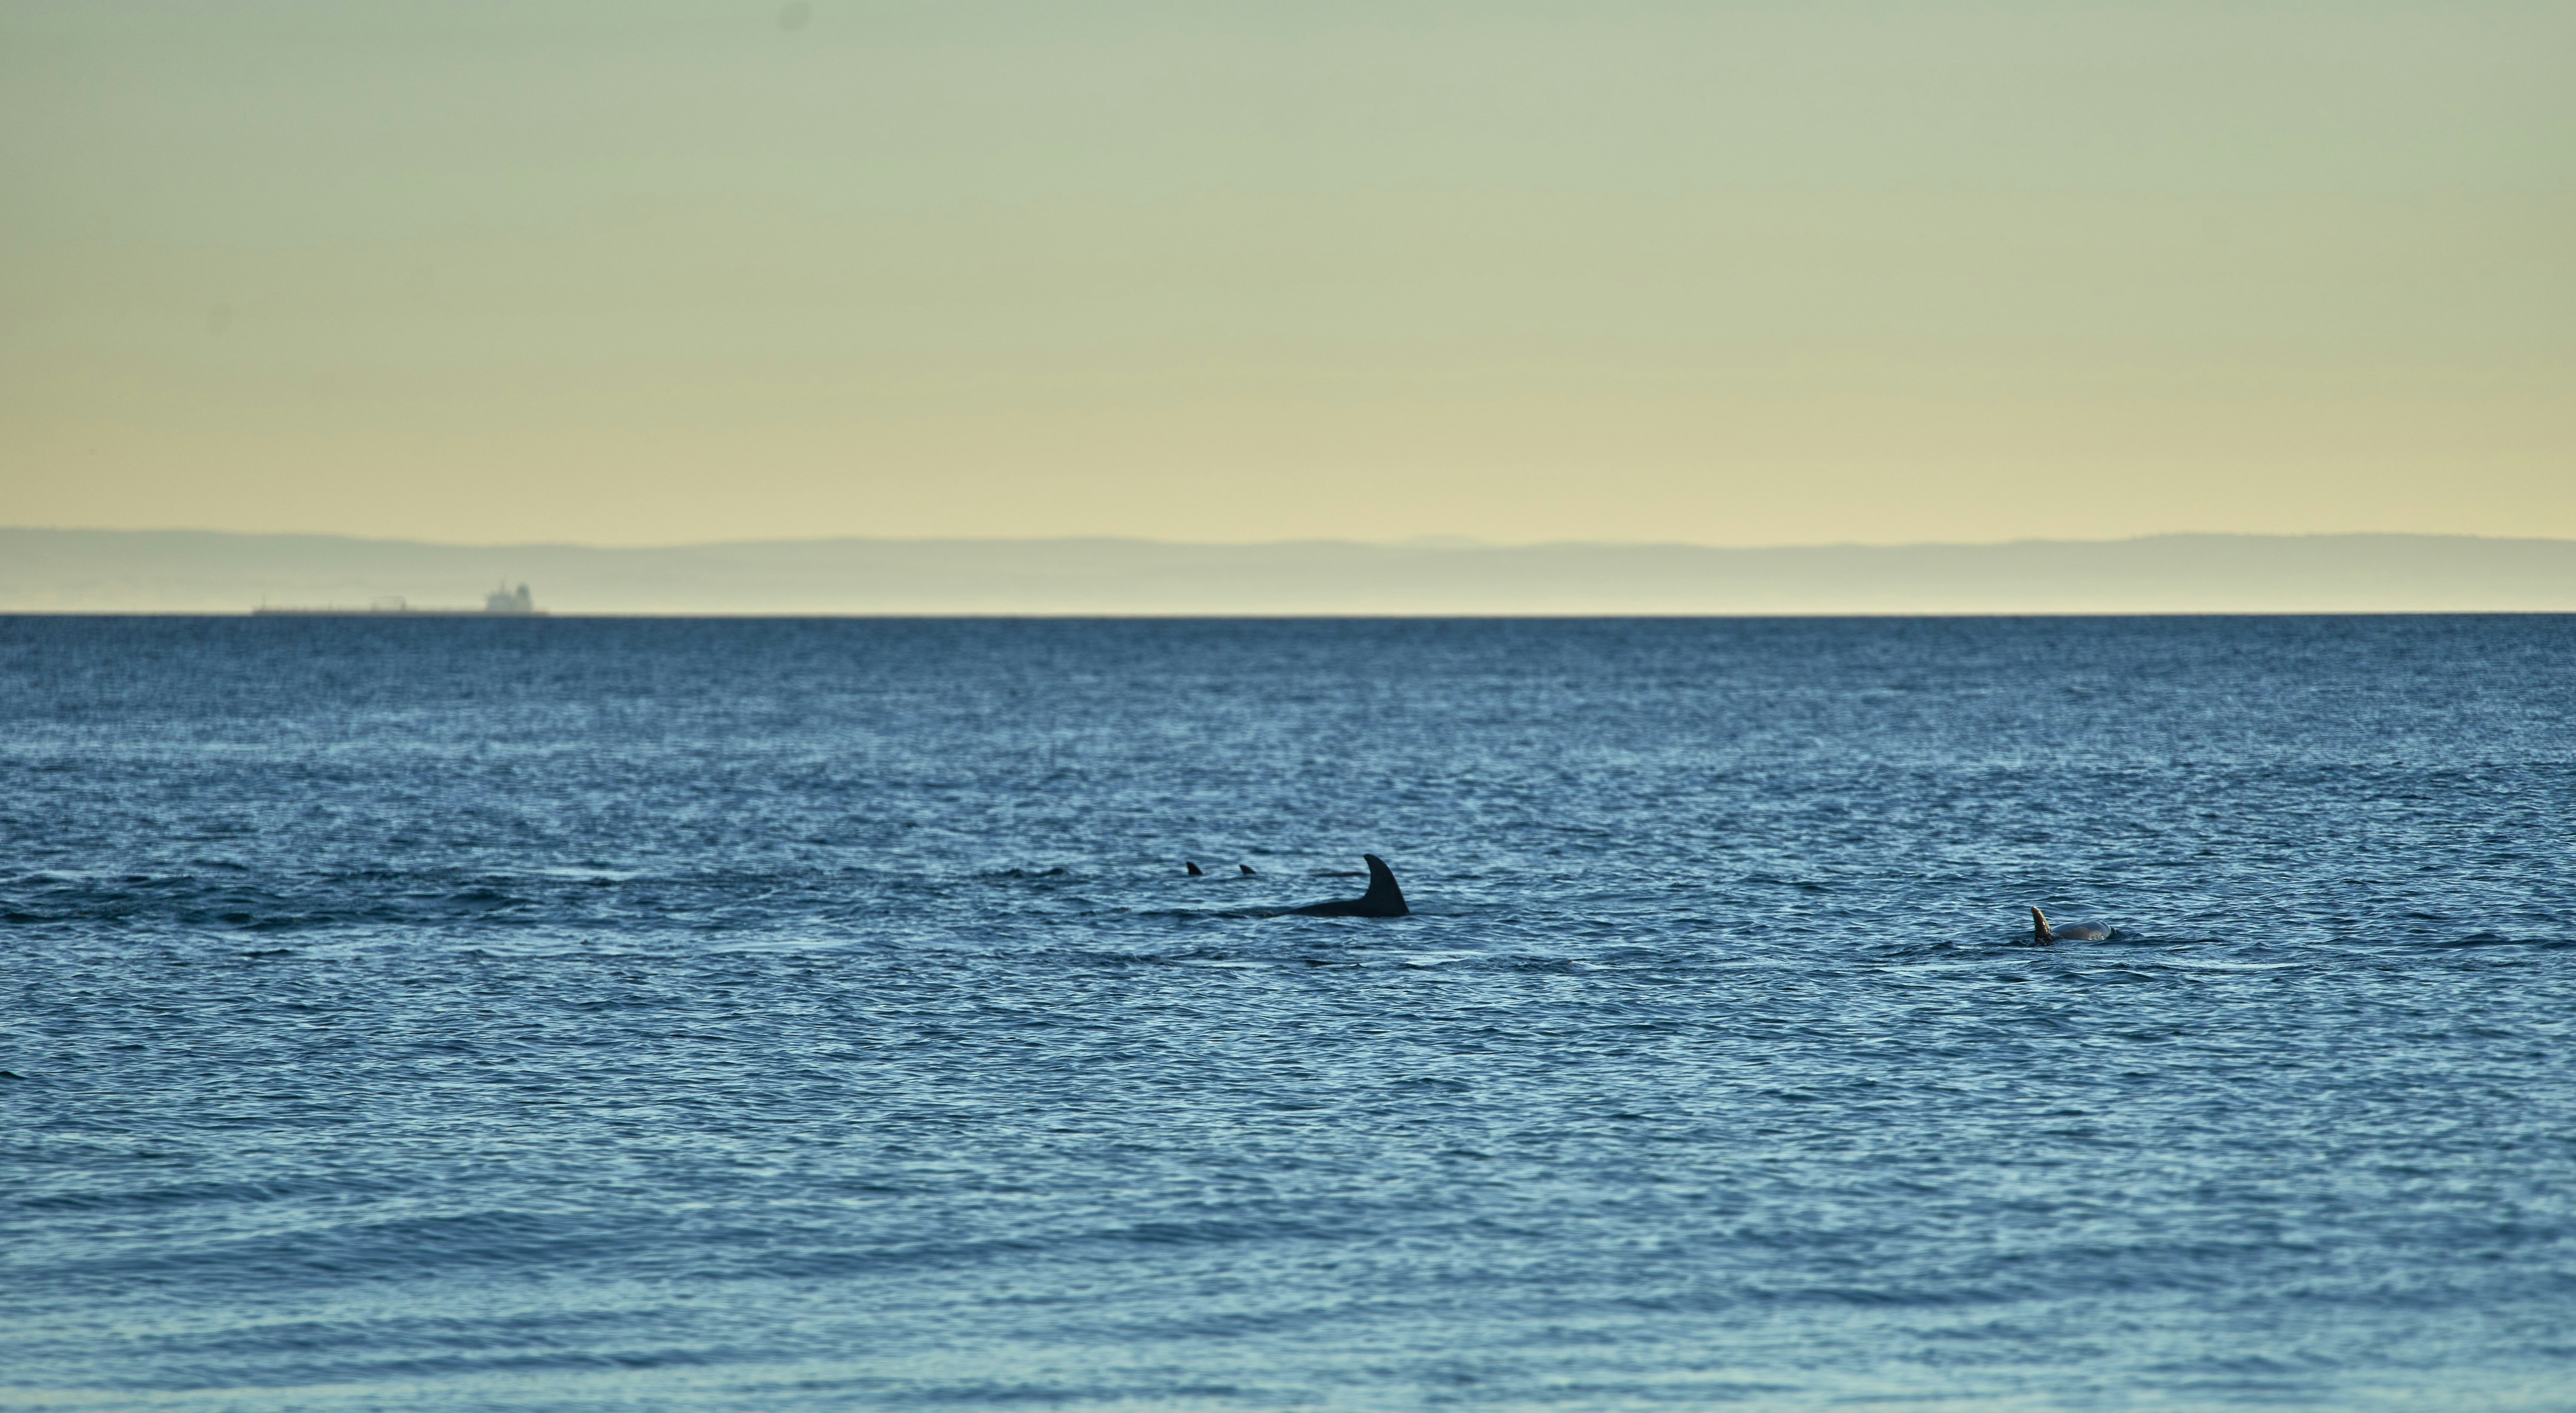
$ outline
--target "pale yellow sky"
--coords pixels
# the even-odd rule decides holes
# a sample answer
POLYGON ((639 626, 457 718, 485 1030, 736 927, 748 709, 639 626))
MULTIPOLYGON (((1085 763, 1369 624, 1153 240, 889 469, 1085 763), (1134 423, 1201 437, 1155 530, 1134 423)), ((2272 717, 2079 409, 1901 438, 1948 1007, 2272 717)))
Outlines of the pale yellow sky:
POLYGON ((2554 4, 1483 4, 877 3, 47 3, 0 9, 0 524, 319 531, 477 542, 659 543, 761 537, 1126 535, 1220 541, 1427 536, 1760 544, 2392 530, 2576 537, 2576 9, 2554 4))

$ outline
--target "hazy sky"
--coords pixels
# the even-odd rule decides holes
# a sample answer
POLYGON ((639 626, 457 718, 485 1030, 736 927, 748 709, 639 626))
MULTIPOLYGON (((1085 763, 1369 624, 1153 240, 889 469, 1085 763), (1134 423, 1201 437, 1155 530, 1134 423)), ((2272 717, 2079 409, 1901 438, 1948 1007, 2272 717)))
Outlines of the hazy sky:
POLYGON ((0 524, 326 531, 470 541, 672 542, 738 537, 1121 534, 1204 540, 1459 535, 1750 544, 2114 536, 2163 530, 2421 530, 2576 537, 2576 4, 2126 4, 947 1, 4 2, 0 29, 0 524))

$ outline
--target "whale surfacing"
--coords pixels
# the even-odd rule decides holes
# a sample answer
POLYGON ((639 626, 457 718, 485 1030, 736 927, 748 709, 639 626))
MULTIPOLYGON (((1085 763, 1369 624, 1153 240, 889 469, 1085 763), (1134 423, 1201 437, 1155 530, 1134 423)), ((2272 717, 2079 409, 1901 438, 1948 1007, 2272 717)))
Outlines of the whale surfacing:
POLYGON ((2034 906, 2030 909, 2034 930, 2033 941, 2042 944, 2058 941, 2092 941, 2105 940, 2110 934, 2110 928, 2094 923, 2072 923, 2054 927, 2040 908, 2034 906))
POLYGON ((1385 861, 1375 854, 1365 854, 1370 884, 1363 896, 1355 899, 1328 901, 1288 910, 1286 916, 1336 916, 1393 917, 1409 915, 1409 909, 1395 877, 1385 861))

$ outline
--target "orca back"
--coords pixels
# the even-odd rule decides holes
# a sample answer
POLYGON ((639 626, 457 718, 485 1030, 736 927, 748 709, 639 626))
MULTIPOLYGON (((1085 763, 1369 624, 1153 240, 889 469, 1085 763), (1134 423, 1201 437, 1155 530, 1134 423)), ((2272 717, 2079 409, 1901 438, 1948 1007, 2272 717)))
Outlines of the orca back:
POLYGON ((1289 915, 1393 917, 1409 915, 1409 907, 1391 870, 1385 861, 1372 853, 1363 856, 1369 868, 1370 885, 1362 897, 1315 904, 1290 910, 1289 915))
POLYGON ((2064 941, 2100 941, 2110 938, 2112 929, 2105 925, 2094 923, 2072 923, 2061 925, 2053 925, 2041 910, 2035 906, 2030 909, 2034 931, 2033 941, 2042 944, 2064 941))

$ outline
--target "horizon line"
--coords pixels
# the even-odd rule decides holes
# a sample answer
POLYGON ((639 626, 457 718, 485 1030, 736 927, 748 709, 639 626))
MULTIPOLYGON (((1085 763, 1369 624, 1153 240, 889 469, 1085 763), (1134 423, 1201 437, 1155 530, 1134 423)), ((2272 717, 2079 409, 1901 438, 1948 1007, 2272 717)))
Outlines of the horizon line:
POLYGON ((248 539, 307 539, 468 550, 578 550, 609 553, 838 544, 911 545, 1131 545, 1194 549, 1250 549, 1321 546, 1390 550, 1677 549, 1743 553, 1833 550, 1987 549, 2042 545, 2113 545, 2177 539, 2288 540, 2423 539, 2489 541, 2501 543, 2576 544, 2576 537, 2398 530, 2268 532, 2264 531, 2173 530, 2111 536, 2026 536, 1990 541, 1845 541, 1757 544, 1725 544, 1676 540, 1580 540, 1493 541, 1464 535, 1434 534, 1387 540, 1308 537, 1271 540, 1186 540, 1111 534, 948 536, 835 535, 592 544, 573 540, 457 541, 330 531, 266 531, 199 528, 0 525, 0 533, 135 535, 196 535, 248 539))
MULTIPOLYGON (((2576 617, 2576 608, 2430 608, 1952 609, 1680 610, 1419 611, 1403 610, 1299 611, 1064 610, 824 611, 547 610, 531 615, 489 615, 468 610, 416 615, 378 614, 353 609, 313 615, 318 620, 504 622, 561 621, 1051 621, 1074 622, 1143 621, 1189 622, 1462 621, 1520 622, 2138 619, 2576 617)), ((258 618, 251 610, 201 609, 25 609, 0 607, 0 618, 196 618, 230 620, 258 618)))

